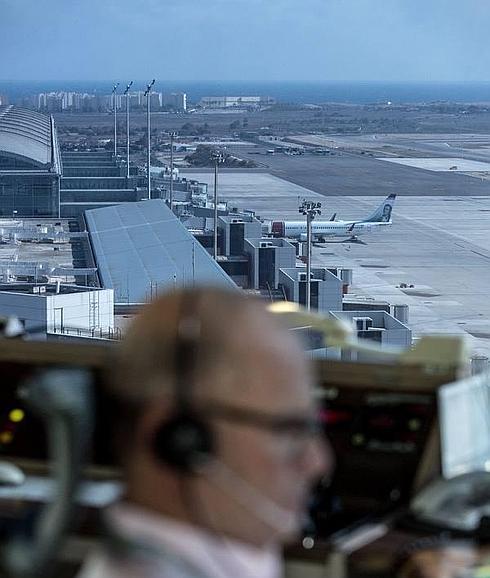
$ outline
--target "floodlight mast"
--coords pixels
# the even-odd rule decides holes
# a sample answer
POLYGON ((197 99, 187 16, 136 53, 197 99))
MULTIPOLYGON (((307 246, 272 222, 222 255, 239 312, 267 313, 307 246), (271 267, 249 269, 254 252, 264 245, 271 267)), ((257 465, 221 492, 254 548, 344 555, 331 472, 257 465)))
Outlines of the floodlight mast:
POLYGON ((147 86, 144 96, 146 96, 147 102, 147 191, 148 199, 151 200, 151 176, 150 172, 151 152, 151 141, 150 118, 150 103, 151 89, 155 82, 154 78, 147 86))
POLYGON ((175 132, 169 132, 170 140, 170 188, 169 201, 170 209, 173 210, 173 174, 174 164, 173 153, 174 139, 178 134, 175 132))
POLYGON ((133 83, 131 80, 125 89, 124 94, 126 97, 126 113, 127 135, 127 153, 126 157, 127 161, 127 177, 129 180, 130 172, 129 168, 130 158, 130 136, 129 113, 129 90, 133 83))
POLYGON ((218 251, 218 165, 224 161, 224 157, 222 153, 216 150, 212 155, 212 159, 214 160, 214 236, 213 234, 214 241, 213 256, 215 261, 217 261, 218 251))
POLYGON ((117 155, 117 97, 116 92, 119 85, 118 81, 114 86, 112 91, 113 99, 114 121, 114 156, 116 159, 117 155))
POLYGON ((305 215, 307 219, 307 270, 306 274, 307 276, 306 283, 307 281, 306 290, 306 308, 309 312, 311 309, 311 265, 312 243, 312 222, 316 215, 321 215, 321 203, 318 202, 308 201, 304 199, 299 208, 299 213, 305 215))

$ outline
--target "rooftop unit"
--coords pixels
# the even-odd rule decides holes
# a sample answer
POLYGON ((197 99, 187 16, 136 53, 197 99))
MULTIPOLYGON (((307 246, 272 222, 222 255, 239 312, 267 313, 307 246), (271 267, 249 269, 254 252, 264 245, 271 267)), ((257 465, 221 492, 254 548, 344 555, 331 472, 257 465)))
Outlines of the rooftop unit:
POLYGON ((373 326, 373 319, 370 317, 353 317, 352 320, 354 324, 356 327, 357 331, 366 331, 372 328, 373 326))
POLYGON ((221 234, 221 253, 225 255, 243 255, 244 251, 244 240, 261 238, 261 233, 262 225, 255 217, 248 215, 239 216, 223 215, 218 218, 218 228, 221 234))
MULTIPOLYGON (((253 289, 277 289, 280 281, 279 277, 281 268, 294 268, 296 261, 295 249, 286 239, 266 239, 258 238, 256 239, 246 238, 243 243, 244 251, 249 257, 250 261, 249 280, 249 287, 253 289)), ((256 225, 260 228, 260 223, 258 220, 256 225)))
MULTIPOLYGON (((326 269, 322 268, 313 268, 310 274, 310 284, 311 308, 324 312, 341 308, 342 304, 343 283, 341 279, 326 269)), ((293 267, 295 268, 284 268, 280 270, 279 277, 280 283, 284 288, 288 300, 298 303, 304 306, 306 305, 307 285, 307 273, 305 268, 293 267)))
MULTIPOLYGON (((411 347, 412 341, 412 334, 409 327, 382 309, 368 311, 364 310, 359 311, 332 311, 330 315, 341 320, 353 323, 359 339, 365 339, 376 342, 381 346, 392 347, 400 349, 405 349, 411 347)), ((342 352, 342 356, 346 359, 359 360, 363 359, 362 353, 355 353, 350 352, 342 352)), ((331 353, 333 357, 338 357, 340 353, 336 348, 332 348, 331 353)))

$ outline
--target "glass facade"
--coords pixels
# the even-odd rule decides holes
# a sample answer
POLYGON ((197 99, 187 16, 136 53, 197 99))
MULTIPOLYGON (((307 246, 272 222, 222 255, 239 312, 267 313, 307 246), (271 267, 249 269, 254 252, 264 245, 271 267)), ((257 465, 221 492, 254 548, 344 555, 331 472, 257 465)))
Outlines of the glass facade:
POLYGON ((16 170, 33 169, 33 164, 25 160, 12 157, 5 155, 0 153, 0 170, 16 170))
POLYGON ((59 176, 55 174, 42 174, 38 173, 29 175, 26 171, 21 174, 15 174, 8 175, 0 171, 0 216, 6 217, 19 216, 49 216, 54 217, 58 216, 59 190, 59 176))
POLYGON ((82 190, 97 189, 123 189, 134 188, 137 184, 127 180, 126 177, 68 177, 64 176, 62 186, 63 190, 72 189, 82 190))
POLYGON ((0 217, 58 217, 59 211, 60 179, 62 168, 56 130, 53 118, 36 112, 16 107, 0 107, 0 217))

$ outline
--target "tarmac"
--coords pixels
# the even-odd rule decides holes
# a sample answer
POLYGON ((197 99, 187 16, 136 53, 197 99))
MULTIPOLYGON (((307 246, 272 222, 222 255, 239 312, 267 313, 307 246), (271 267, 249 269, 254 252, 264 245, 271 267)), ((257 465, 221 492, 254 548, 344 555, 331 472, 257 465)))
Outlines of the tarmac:
POLYGON ((449 171, 462 172, 480 172, 485 173, 490 172, 490 163, 465 159, 456 157, 419 158, 402 158, 389 158, 379 159, 384 161, 413 167, 426 170, 441 172, 449 171))
MULTIPOLYGON (((392 227, 380 233, 373 233, 360 238, 366 244, 333 242, 314 246, 313 251, 313 264, 320 266, 339 266, 353 268, 353 284, 350 289, 351 294, 385 300, 393 304, 409 304, 409 324, 415 337, 425 334, 445 334, 464 335, 473 353, 490 355, 490 196, 410 195, 398 195, 394 209, 392 227), (400 288, 400 284, 414 287, 400 288)), ((219 175, 219 196, 229 201, 230 205, 254 210, 264 219, 298 219, 298 197, 322 201, 323 216, 327 219, 336 211, 338 219, 355 219, 368 215, 385 196, 346 196, 326 197, 267 173, 237 173, 227 172, 219 175)), ((192 172, 192 177, 212 184, 212 174, 192 172)))
MULTIPOLYGON (((490 136, 488 140, 489 150, 479 143, 480 149, 462 150, 460 141, 440 140, 424 140, 404 139, 400 136, 393 135, 385 141, 380 138, 373 141, 373 134, 368 137, 345 137, 337 141, 324 141, 338 144, 330 148, 329 155, 315 155, 311 151, 301 155, 287 155, 283 153, 266 154, 271 144, 246 147, 228 147, 228 152, 257 163, 271 174, 325 196, 370 196, 387 195, 394 192, 404 196, 449 196, 472 195, 490 196, 490 180, 479 178, 449 168, 459 163, 446 160, 445 169, 441 171, 429 170, 430 157, 450 158, 454 155, 456 162, 462 156, 468 160, 490 162, 490 136), (426 157, 428 163, 410 167, 407 163, 401 164, 396 157, 426 157), (395 162, 386 162, 388 158, 393 158, 395 162)), ((475 171, 490 171, 490 165, 468 164, 464 170, 475 171)))

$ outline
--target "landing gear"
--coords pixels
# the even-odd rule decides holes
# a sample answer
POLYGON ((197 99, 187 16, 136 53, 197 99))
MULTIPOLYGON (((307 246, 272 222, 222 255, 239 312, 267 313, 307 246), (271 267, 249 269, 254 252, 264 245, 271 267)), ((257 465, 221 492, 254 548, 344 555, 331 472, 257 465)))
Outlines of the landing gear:
POLYGON ((354 235, 348 239, 343 240, 342 242, 345 243, 354 243, 366 245, 366 243, 360 239, 359 240, 358 236, 354 235))

